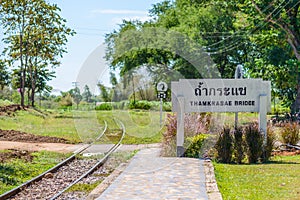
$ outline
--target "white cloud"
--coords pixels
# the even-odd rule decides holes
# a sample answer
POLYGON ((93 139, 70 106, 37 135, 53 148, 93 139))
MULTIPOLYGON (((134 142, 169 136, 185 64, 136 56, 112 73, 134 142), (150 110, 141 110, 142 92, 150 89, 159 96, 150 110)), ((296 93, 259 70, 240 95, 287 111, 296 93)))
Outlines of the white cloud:
POLYGON ((147 12, 138 10, 119 10, 108 9, 104 10, 92 10, 91 13, 94 14, 110 14, 125 15, 147 15, 147 12))

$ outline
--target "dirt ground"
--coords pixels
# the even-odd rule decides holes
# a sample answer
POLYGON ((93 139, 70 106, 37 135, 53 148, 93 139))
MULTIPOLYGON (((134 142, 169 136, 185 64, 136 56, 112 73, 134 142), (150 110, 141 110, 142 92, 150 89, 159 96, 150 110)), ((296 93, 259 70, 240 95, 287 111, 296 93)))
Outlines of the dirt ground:
POLYGON ((68 144, 69 142, 68 140, 61 138, 52 137, 46 136, 40 136, 28 133, 12 130, 1 130, 0 128, 0 150, 12 149, 30 151, 39 151, 44 150, 48 151, 65 152, 71 152, 75 151, 78 146, 79 145, 68 144))
POLYGON ((18 150, 15 149, 11 150, 0 152, 0 163, 2 163, 8 160, 19 158, 17 159, 21 159, 21 158, 26 161, 29 162, 33 160, 33 156, 31 154, 32 152, 24 150, 18 150))
POLYGON ((0 141, 9 141, 26 142, 30 142, 39 143, 37 142, 44 143, 69 143, 69 141, 65 139, 61 138, 45 136, 39 136, 32 134, 18 131, 12 130, 1 130, 0 128, 0 141))
POLYGON ((13 115, 14 112, 21 110, 25 110, 29 107, 23 107, 20 105, 16 104, 12 104, 12 105, 5 106, 1 106, 0 109, 0 116, 5 116, 9 115, 7 116, 13 115))
POLYGON ((67 144, 61 143, 34 143, 22 142, 4 141, 0 141, 0 151, 2 150, 15 149, 13 150, 37 151, 41 151, 43 150, 48 151, 52 151, 56 152, 63 153, 73 152, 78 149, 80 145, 67 144))

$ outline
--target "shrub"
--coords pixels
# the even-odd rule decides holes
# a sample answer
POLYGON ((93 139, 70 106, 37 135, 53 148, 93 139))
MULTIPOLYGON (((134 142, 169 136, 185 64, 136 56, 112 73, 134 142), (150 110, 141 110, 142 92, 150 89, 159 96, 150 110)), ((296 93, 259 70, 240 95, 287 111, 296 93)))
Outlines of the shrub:
POLYGON ((208 136, 203 134, 199 134, 193 137, 188 137, 186 140, 185 146, 186 146, 185 156, 188 157, 199 158, 200 156, 201 149, 205 140, 207 137, 208 136))
POLYGON ((251 163, 257 163, 262 154, 263 146, 263 136, 260 132, 257 125, 253 123, 245 127, 245 136, 247 149, 246 153, 247 153, 248 162, 251 163))
POLYGON ((172 110, 172 106, 171 102, 164 102, 163 105, 163 110, 167 112, 173 111, 172 110))
POLYGON ((288 123, 284 123, 282 128, 281 133, 282 142, 286 144, 295 145, 299 142, 299 125, 295 122, 291 123, 287 122, 288 123))
POLYGON ((192 137, 201 133, 208 133, 209 128, 210 124, 210 119, 211 115, 210 114, 202 113, 203 114, 195 113, 187 113, 186 115, 185 113, 184 122, 185 125, 184 130, 185 128, 185 133, 188 137, 192 137))
POLYGON ((111 103, 103 103, 95 107, 95 110, 112 110, 112 106, 111 103))
POLYGON ((230 128, 226 127, 225 127, 221 133, 219 134, 215 147, 217 151, 217 161, 219 162, 226 163, 230 163, 232 160, 232 154, 233 150, 232 141, 233 141, 232 137, 230 133, 230 128))
POLYGON ((148 110, 150 109, 152 105, 151 102, 145 101, 139 101, 133 102, 135 101, 130 101, 129 105, 129 109, 137 109, 148 110))
POLYGON ((262 157, 263 161, 263 162, 267 162, 270 158, 272 154, 272 151, 274 148, 276 137, 274 129, 270 126, 268 126, 267 129, 267 143, 265 147, 264 148, 264 152, 262 157))
POLYGON ((4 100, 0 99, 0 106, 7 106, 12 104, 14 103, 8 100, 4 100))
POLYGON ((243 132, 243 128, 241 127, 237 127, 233 132, 234 137, 233 144, 233 149, 234 159, 236 163, 241 164, 243 159, 244 159, 245 154, 244 153, 244 145, 243 132))
POLYGON ((163 134, 163 138, 161 155, 164 156, 176 156, 176 141, 177 123, 177 115, 167 114, 167 121, 165 129, 166 129, 164 133, 163 134))

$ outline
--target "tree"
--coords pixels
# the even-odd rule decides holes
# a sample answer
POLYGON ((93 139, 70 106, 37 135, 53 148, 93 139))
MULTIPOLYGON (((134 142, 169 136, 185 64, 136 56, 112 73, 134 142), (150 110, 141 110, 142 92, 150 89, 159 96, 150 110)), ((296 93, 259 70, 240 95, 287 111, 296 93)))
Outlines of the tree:
POLYGON ((143 23, 136 21, 124 21, 119 30, 107 35, 106 37, 107 51, 106 58, 111 63, 112 69, 119 68, 122 76, 130 71, 141 67, 147 66, 149 72, 156 76, 156 80, 176 80, 180 78, 209 78, 214 77, 233 78, 235 66, 244 61, 244 55, 249 47, 246 41, 249 39, 234 34, 235 30, 234 24, 236 17, 233 12, 236 7, 226 4, 226 1, 198 1, 184 0, 170 1, 166 0, 153 6, 150 13, 154 20, 143 23), (227 45, 232 39, 238 38, 238 42, 234 42, 227 45), (212 64, 216 62, 217 70, 212 64), (213 70, 208 72, 211 68, 213 70))
POLYGON ((111 102, 111 94, 109 90, 106 86, 101 83, 98 83, 97 86, 98 86, 100 90, 100 94, 102 101, 107 102, 111 102))
MULTIPOLYGON (((251 0, 239 0, 237 4, 240 13, 243 13, 243 23, 249 25, 245 28, 252 31, 250 33, 254 33, 258 35, 251 39, 256 43, 263 46, 265 42, 269 43, 271 38, 273 50, 275 45, 282 50, 281 53, 286 52, 289 54, 288 58, 283 58, 280 54, 276 54, 283 62, 287 63, 294 59, 298 62, 294 65, 295 69, 289 69, 290 65, 285 65, 285 71, 293 71, 294 75, 292 80, 287 80, 288 82, 292 81, 296 84, 294 86, 290 85, 289 91, 294 92, 294 102, 291 109, 295 111, 300 111, 300 78, 299 74, 300 62, 300 23, 299 12, 300 0, 294 0, 285 1, 281 0, 267 1, 251 0)), ((282 71, 282 67, 274 65, 273 71, 282 71)), ((272 62, 269 58, 268 63, 272 62)))
MULTIPOLYGON (((37 88, 38 80, 43 76, 44 80, 51 80, 53 73, 50 77, 48 73, 42 73, 47 70, 50 71, 60 64, 59 60, 66 51, 65 46, 68 35, 73 35, 76 33, 65 25, 66 21, 59 14, 60 9, 55 4, 51 5, 44 0, 16 0, 12 1, 4 0, 1 3, 0 10, 1 20, 5 36, 4 41, 7 45, 4 52, 8 57, 8 62, 11 66, 18 65, 19 73, 19 84, 21 99, 21 105, 24 106, 24 100, 25 88, 28 87, 31 93, 30 98, 32 106, 34 106, 34 97, 36 92, 46 88, 37 88)), ((46 87, 46 84, 40 84, 39 87, 46 87)))
POLYGON ((90 103, 91 101, 92 103, 92 96, 93 96, 91 92, 90 91, 89 87, 86 85, 84 86, 84 90, 82 94, 82 100, 90 103))
POLYGON ((0 62, 0 90, 3 90, 5 85, 6 87, 10 82, 9 78, 10 78, 9 74, 7 70, 7 68, 5 62, 4 63, 1 59, 0 62))
POLYGON ((76 104, 78 110, 79 103, 80 103, 82 99, 82 95, 80 93, 80 89, 78 87, 74 87, 76 88, 70 90, 69 92, 71 96, 76 104))

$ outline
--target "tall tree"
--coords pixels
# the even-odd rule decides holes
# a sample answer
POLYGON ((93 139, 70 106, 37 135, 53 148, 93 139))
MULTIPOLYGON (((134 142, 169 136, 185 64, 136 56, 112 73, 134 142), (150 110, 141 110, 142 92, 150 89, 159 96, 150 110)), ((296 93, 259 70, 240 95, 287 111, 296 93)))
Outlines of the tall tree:
POLYGON ((10 78, 9 74, 7 70, 6 63, 4 61, 0 60, 0 90, 3 90, 4 86, 7 86, 8 85, 10 81, 9 78, 10 78))
MULTIPOLYGON (((30 82, 27 86, 31 92, 31 103, 34 107, 34 98, 36 91, 44 88, 37 88, 38 83, 37 82, 39 78, 48 73, 41 73, 44 71, 53 69, 60 64, 59 60, 66 51, 65 45, 67 41, 67 36, 76 34, 76 33, 65 25, 66 21, 59 14, 60 9, 56 4, 52 5, 43 0, 1 0, 0 10, 1 20, 5 36, 4 41, 7 45, 4 51, 8 57, 9 63, 11 66, 18 65, 20 84, 21 105, 24 106, 24 98, 26 82, 30 82)), ((43 79, 51 78, 51 76, 48 77, 43 79)))
POLYGON ((107 59, 111 62, 112 68, 121 68, 121 75, 132 70, 142 66, 148 66, 148 70, 157 76, 157 80, 162 79, 166 80, 171 79, 185 78, 216 77, 233 78, 235 65, 242 63, 248 47, 247 38, 234 33, 236 28, 235 25, 236 17, 233 12, 236 8, 232 4, 228 4, 224 1, 204 1, 182 0, 172 1, 166 0, 153 6, 150 13, 154 20, 145 23, 130 21, 124 21, 119 30, 107 35, 106 42, 108 46, 107 51, 107 59), (212 67, 215 62, 218 68, 212 67))
POLYGON ((84 89, 82 93, 82 100, 88 102, 92 102, 92 95, 93 97, 92 93, 91 93, 89 88, 87 84, 86 86, 85 84, 84 89))
POLYGON ((100 94, 102 101, 107 102, 111 102, 111 90, 108 88, 103 84, 99 82, 97 85, 98 86, 100 90, 100 94))
MULTIPOLYGON (((279 66, 274 66, 273 71, 292 71, 293 75, 290 78, 294 77, 293 81, 295 84, 294 86, 290 85, 287 89, 293 93, 294 102, 291 109, 295 111, 300 111, 300 38, 300 21, 299 12, 300 0, 275 0, 271 1, 249 0, 239 0, 237 4, 241 13, 243 13, 243 21, 248 25, 247 29, 252 31, 249 33, 255 33, 258 35, 251 38, 256 43, 263 46, 264 43, 268 43, 272 39, 272 46, 277 45, 275 49, 281 49, 281 53, 277 53, 272 59, 277 60, 281 57, 283 61, 287 63, 283 69, 279 66), (285 52, 288 52, 288 58, 282 58, 281 54, 286 56, 285 52), (297 60, 298 62, 292 65, 290 64, 291 60, 297 60), (290 68, 294 65, 294 69, 290 68)), ((273 62, 269 58, 269 62, 273 62)), ((286 80, 289 82, 292 80, 286 80)), ((266 46, 264 47, 270 49, 266 46)))
POLYGON ((76 88, 70 90, 69 92, 71 96, 72 97, 74 102, 75 102, 78 110, 79 107, 79 103, 80 103, 82 99, 82 95, 80 93, 80 89, 78 87, 74 87, 76 88))

